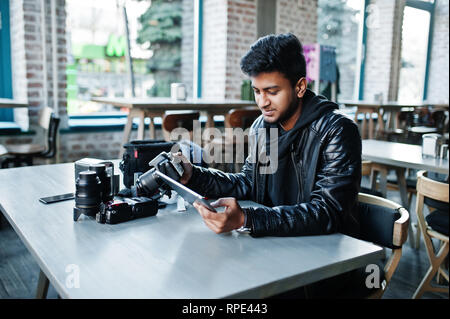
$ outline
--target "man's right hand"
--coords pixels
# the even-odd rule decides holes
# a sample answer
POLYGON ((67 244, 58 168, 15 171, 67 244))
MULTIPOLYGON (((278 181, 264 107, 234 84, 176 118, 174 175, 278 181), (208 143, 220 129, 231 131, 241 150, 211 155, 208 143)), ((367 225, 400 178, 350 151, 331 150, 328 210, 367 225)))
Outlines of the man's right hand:
POLYGON ((193 172, 193 166, 191 162, 180 152, 176 153, 172 153, 174 159, 177 159, 182 162, 182 167, 183 165, 184 172, 180 179, 180 182, 185 185, 187 184, 192 176, 193 172))

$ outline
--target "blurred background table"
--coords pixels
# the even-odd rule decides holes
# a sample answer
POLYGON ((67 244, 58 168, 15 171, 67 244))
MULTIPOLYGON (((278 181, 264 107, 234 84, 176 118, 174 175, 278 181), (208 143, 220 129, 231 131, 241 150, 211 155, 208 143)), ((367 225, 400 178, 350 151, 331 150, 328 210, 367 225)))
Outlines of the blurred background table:
POLYGON ((428 133, 435 133, 444 134, 448 133, 449 107, 448 103, 432 103, 424 101, 415 103, 406 103, 395 101, 382 102, 370 101, 358 101, 344 100, 339 102, 346 107, 355 108, 354 119, 357 124, 362 116, 362 121, 360 126, 361 136, 364 139, 380 139, 392 141, 398 141, 417 144, 420 144, 422 135, 428 133))
POLYGON ((150 138, 154 140, 155 136, 154 118, 163 116, 165 111, 180 110, 193 110, 205 112, 207 117, 206 127, 214 127, 214 115, 226 115, 231 109, 240 108, 251 106, 255 106, 255 101, 224 99, 198 99, 176 100, 169 98, 130 98, 98 97, 91 100, 99 103, 108 104, 122 108, 128 108, 129 110, 122 140, 123 144, 127 143, 130 137, 133 120, 136 117, 140 119, 138 126, 138 132, 137 139, 144 140, 144 120, 146 117, 150 118, 150 138))

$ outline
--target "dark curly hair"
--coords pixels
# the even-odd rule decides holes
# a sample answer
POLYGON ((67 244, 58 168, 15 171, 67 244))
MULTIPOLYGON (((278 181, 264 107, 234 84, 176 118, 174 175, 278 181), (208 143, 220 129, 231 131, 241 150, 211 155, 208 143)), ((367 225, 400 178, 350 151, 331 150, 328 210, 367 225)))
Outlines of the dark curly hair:
POLYGON ((290 32, 286 34, 269 35, 259 38, 251 47, 249 51, 242 57, 240 64, 241 70, 247 75, 252 77, 264 72, 272 72, 277 71, 281 73, 290 81, 293 87, 299 79, 306 76, 306 64, 302 45, 298 38, 290 32))

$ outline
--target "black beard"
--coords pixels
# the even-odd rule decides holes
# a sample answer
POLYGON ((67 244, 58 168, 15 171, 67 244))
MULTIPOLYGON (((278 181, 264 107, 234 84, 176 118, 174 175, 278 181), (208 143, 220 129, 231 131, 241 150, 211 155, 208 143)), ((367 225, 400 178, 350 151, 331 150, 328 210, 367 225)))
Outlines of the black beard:
POLYGON ((278 123, 282 124, 281 123, 286 121, 290 118, 292 117, 292 116, 300 106, 301 101, 302 100, 295 95, 294 95, 293 99, 288 108, 285 114, 281 117, 280 118, 278 122, 278 123))

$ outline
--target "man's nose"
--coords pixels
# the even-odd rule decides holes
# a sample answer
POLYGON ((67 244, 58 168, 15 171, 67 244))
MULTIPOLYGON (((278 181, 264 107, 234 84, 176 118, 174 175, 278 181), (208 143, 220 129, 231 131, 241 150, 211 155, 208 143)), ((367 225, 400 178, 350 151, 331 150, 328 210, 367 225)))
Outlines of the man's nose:
POLYGON ((270 105, 270 101, 265 93, 261 93, 259 96, 259 100, 258 98, 257 103, 260 108, 264 108, 270 105))

